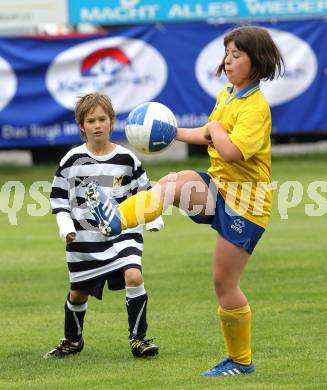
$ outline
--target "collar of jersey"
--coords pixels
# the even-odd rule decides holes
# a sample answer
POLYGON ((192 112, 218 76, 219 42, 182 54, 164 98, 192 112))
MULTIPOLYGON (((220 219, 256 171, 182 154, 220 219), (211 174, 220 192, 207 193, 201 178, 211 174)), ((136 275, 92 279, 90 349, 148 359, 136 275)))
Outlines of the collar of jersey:
MULTIPOLYGON (((241 90, 242 91, 237 92, 234 96, 230 96, 230 97, 226 99, 226 104, 230 103, 230 102, 236 98, 245 98, 251 95, 260 89, 260 81, 257 80, 241 90)), ((228 93, 231 94, 234 88, 234 86, 228 86, 227 89, 228 93)))

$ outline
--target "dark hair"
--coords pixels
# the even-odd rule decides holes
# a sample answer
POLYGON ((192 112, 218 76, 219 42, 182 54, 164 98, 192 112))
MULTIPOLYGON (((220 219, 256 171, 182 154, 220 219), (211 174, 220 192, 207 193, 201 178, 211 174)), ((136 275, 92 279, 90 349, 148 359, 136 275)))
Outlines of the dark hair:
MULTIPOLYGON (((283 59, 279 50, 266 29, 256 26, 241 26, 227 33, 224 38, 224 43, 225 49, 230 42, 234 42, 237 49, 246 53, 249 57, 251 61, 251 67, 252 71, 250 77, 251 80, 272 80, 276 77, 281 76, 284 72, 285 67, 283 59)), ((217 68, 216 76, 220 76, 223 71, 225 72, 225 55, 221 63, 217 68)))
POLYGON ((106 114, 109 116, 111 124, 111 129, 113 125, 116 117, 111 100, 107 95, 102 94, 95 92, 97 93, 90 93, 79 97, 75 105, 75 118, 76 122, 80 129, 80 134, 82 139, 86 140, 85 134, 81 127, 83 127, 85 117, 88 113, 93 111, 97 106, 101 106, 106 114))

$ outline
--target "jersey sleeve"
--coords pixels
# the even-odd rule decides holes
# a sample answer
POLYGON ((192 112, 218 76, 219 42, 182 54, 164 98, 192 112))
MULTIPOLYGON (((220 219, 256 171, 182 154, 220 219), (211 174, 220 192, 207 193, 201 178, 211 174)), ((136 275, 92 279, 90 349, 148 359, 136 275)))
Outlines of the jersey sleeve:
POLYGON ((74 223, 70 215, 66 212, 61 211, 63 212, 58 212, 56 215, 57 222, 59 229, 59 234, 60 238, 64 241, 66 241, 66 238, 69 233, 76 233, 76 229, 75 228, 74 223))
POLYGON ((65 212, 70 213, 71 209, 69 199, 69 184, 67 179, 64 174, 64 169, 60 165, 54 177, 52 184, 52 188, 50 196, 50 202, 53 214, 56 214, 60 212, 65 212))
POLYGON ((243 156, 244 160, 248 160, 261 149, 264 142, 266 136, 265 131, 266 126, 265 125, 265 113, 261 110, 256 110, 245 107, 238 114, 237 121, 230 135, 230 138, 232 142, 241 152, 243 156))
POLYGON ((164 221, 161 215, 154 220, 150 222, 146 223, 146 229, 147 231, 151 230, 155 230, 160 231, 164 226, 164 221))
POLYGON ((135 159, 135 163, 133 171, 133 178, 137 183, 138 191, 147 190, 152 187, 151 186, 151 185, 148 177, 140 161, 136 158, 135 159))

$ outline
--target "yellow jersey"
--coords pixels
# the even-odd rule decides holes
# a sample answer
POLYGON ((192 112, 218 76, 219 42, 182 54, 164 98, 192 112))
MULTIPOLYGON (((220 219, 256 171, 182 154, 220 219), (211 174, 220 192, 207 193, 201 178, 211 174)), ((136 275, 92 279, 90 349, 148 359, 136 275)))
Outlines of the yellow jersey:
POLYGON ((233 86, 226 86, 218 96, 215 106, 207 121, 217 120, 227 132, 232 142, 241 152, 243 156, 242 160, 231 163, 224 160, 213 146, 207 147, 211 165, 207 172, 213 179, 228 206, 234 211, 254 223, 262 227, 266 227, 271 211, 272 196, 271 185, 271 145, 270 141, 271 125, 271 115, 269 106, 259 87, 259 82, 255 82, 233 96, 233 86))

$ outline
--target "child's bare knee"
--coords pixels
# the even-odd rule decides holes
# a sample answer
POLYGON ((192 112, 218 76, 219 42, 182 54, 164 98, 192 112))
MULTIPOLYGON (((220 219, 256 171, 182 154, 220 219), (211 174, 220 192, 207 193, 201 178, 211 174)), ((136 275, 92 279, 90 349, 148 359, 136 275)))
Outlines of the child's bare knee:
POLYGON ((73 303, 77 303, 84 302, 88 297, 88 293, 84 291, 76 290, 71 290, 69 296, 69 300, 73 303))
POLYGON ((130 268, 125 271, 125 282, 126 286, 135 287, 136 287, 143 283, 143 278, 140 270, 136 268, 130 268))

